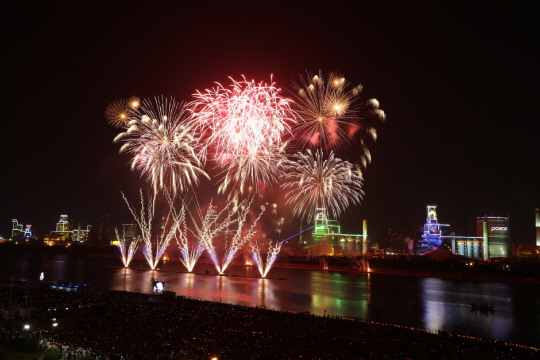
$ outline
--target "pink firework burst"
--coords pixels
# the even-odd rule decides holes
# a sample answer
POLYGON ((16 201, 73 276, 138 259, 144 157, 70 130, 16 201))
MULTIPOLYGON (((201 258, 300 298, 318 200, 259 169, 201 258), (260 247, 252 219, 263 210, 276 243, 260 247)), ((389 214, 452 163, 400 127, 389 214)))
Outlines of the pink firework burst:
MULTIPOLYGON (((222 169, 240 166, 234 162, 245 162, 245 158, 256 158, 262 163, 272 163, 274 156, 274 149, 280 149, 285 139, 291 135, 290 127, 296 122, 296 114, 291 108, 291 100, 285 98, 280 95, 281 89, 275 87, 273 83, 269 85, 245 80, 237 81, 231 78, 232 84, 227 88, 218 83, 215 88, 194 94, 194 100, 188 105, 192 115, 190 125, 202 145, 198 154, 199 158, 213 161, 222 169)), ((257 179, 255 166, 255 176, 251 173, 250 179, 257 179)))

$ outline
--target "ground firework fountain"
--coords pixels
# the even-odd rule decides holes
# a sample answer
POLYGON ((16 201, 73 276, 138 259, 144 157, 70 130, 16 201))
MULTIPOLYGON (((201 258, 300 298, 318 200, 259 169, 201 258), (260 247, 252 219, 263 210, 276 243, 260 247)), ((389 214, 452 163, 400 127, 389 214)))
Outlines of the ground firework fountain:
POLYGON ((253 237, 256 232, 255 228, 257 222, 266 208, 261 207, 261 212, 251 225, 247 226, 246 222, 249 213, 252 200, 245 200, 240 203, 229 202, 220 213, 216 213, 215 208, 210 206, 205 216, 202 220, 202 225, 197 227, 198 236, 207 251, 219 274, 223 274, 240 248, 253 237), (222 256, 220 256, 220 248, 223 248, 222 256), (216 243, 221 240, 221 247, 216 243))
POLYGON ((169 223, 170 224, 170 228, 168 232, 163 232, 157 236, 156 240, 152 242, 152 222, 154 215, 155 197, 151 195, 148 196, 148 201, 146 209, 143 193, 141 188, 140 192, 141 200, 141 208, 140 213, 137 213, 135 207, 131 205, 122 192, 122 195, 129 209, 134 217, 140 228, 142 233, 142 248, 143 254, 151 269, 155 269, 160 260, 175 234, 178 224, 175 218, 171 219, 170 212, 164 220, 164 229, 168 228, 169 223))
POLYGON ((258 269, 262 277, 266 277, 268 273, 277 259, 282 246, 286 242, 307 231, 311 230, 313 226, 307 229, 284 240, 279 241, 273 244, 269 239, 266 255, 266 263, 263 259, 261 252, 261 248, 258 243, 254 241, 250 243, 250 247, 252 254, 252 258, 258 269))
POLYGON ((121 257, 123 263, 126 268, 128 267, 137 249, 140 238, 138 237, 130 242, 126 241, 125 234, 124 232, 121 237, 117 228, 115 230, 118 243, 118 247, 120 251, 121 257))
POLYGON ((171 211, 173 211, 177 224, 177 233, 175 237, 177 243, 179 247, 180 255, 180 259, 182 263, 186 268, 191 273, 196 263, 204 251, 205 247, 203 242, 199 240, 196 234, 194 234, 192 230, 188 228, 186 220, 186 208, 184 203, 179 213, 175 212, 170 200, 171 206, 171 211))

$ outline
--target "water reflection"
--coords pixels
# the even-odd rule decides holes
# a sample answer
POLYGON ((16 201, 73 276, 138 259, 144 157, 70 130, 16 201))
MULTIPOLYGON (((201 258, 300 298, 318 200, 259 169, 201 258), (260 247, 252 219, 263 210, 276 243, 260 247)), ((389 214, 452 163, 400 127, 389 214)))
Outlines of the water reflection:
POLYGON ((242 277, 256 275, 256 267, 243 265, 231 266, 227 273, 238 277, 203 275, 207 269, 211 273, 216 273, 212 264, 198 263, 193 273, 175 272, 184 270, 180 263, 169 261, 161 266, 169 271, 153 271, 148 269, 143 260, 133 260, 133 268, 125 269, 117 259, 99 258, 80 258, 63 255, 45 255, 41 254, 25 255, 0 254, 0 279, 8 279, 12 274, 17 279, 25 279, 33 273, 36 278, 44 269, 47 281, 63 280, 86 283, 96 286, 124 290, 151 291, 151 278, 167 282, 170 289, 180 295, 196 298, 295 311, 334 315, 375 320, 378 313, 382 322, 388 322, 433 330, 446 330, 458 333, 524 343, 540 347, 540 297, 536 296, 537 287, 531 285, 469 282, 423 277, 358 273, 344 273, 297 269, 274 269, 273 277, 283 276, 286 280, 251 278, 242 277), (495 304, 495 311, 491 313, 474 312, 470 310, 470 302, 486 302, 495 304))

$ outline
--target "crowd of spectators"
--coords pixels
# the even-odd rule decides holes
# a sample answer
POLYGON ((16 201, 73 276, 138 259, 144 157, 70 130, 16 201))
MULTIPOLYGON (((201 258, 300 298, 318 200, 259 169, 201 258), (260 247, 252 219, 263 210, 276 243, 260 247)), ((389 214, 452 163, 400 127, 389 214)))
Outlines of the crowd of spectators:
POLYGON ((411 328, 336 317, 273 310, 178 297, 167 300, 148 294, 96 289, 87 293, 60 293, 40 287, 28 290, 13 290, 4 283, 0 288, 0 302, 4 308, 10 295, 12 303, 24 303, 27 291, 34 315, 25 322, 16 320, 0 322, 0 336, 5 345, 15 336, 40 337, 42 351, 51 346, 61 349, 65 360, 85 356, 100 360, 137 359, 351 359, 389 358, 396 359, 444 359, 467 358, 500 359, 540 359, 540 351, 493 340, 483 340, 459 336, 444 332, 435 333, 411 328), (51 327, 53 313, 48 310, 56 308, 74 309, 55 319, 58 326, 51 327), (23 323, 31 323, 31 329, 23 331, 23 323))

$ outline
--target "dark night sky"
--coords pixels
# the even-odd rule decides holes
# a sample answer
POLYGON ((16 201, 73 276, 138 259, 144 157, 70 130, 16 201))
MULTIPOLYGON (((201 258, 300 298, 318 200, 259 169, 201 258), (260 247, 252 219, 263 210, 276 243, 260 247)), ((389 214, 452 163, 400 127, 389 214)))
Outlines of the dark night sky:
MULTIPOLYGON (((9 237, 12 217, 45 231, 52 231, 60 215, 66 213, 77 223, 98 225, 101 214, 110 214, 112 225, 132 221, 120 195, 121 189, 133 197, 144 181, 128 169, 127 158, 118 154, 119 146, 111 142, 118 131, 107 124, 102 113, 111 100, 136 95, 142 98, 164 95, 188 102, 192 93, 212 86, 214 81, 226 82, 228 76, 269 81, 271 73, 278 86, 286 88, 306 70, 310 72, 339 70, 354 84, 363 83, 365 98, 377 97, 387 115, 387 122, 378 127, 379 140, 370 146, 374 161, 365 174, 365 197, 361 206, 350 208, 342 218, 343 230, 348 233, 361 231, 361 219, 368 218, 370 234, 376 240, 384 230, 414 230, 424 223, 427 204, 437 204, 441 222, 452 224, 451 231, 473 234, 475 216, 510 214, 512 242, 532 244, 534 240, 534 209, 540 206, 539 176, 540 172, 538 89, 539 77, 539 2, 398 2, 372 7, 357 1, 307 2, 220 2, 149 2, 145 7, 139 2, 87 6, 95 2, 8 2, 2 4, 2 130, 0 234, 9 237)), ((285 234, 296 230, 289 222, 285 234)))

